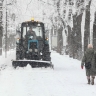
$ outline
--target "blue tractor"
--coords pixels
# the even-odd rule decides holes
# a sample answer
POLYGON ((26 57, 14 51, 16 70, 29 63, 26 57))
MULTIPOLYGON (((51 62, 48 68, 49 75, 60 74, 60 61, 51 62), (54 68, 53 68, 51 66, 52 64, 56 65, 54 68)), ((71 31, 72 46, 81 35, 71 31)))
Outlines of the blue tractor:
POLYGON ((27 64, 29 64, 33 67, 31 68, 38 67, 49 67, 53 68, 54 67, 51 61, 51 53, 49 49, 48 37, 47 39, 45 36, 45 32, 44 23, 40 22, 32 21, 26 21, 28 22, 23 22, 21 25, 21 31, 19 32, 20 38, 17 39, 16 44, 16 60, 12 60, 12 64, 15 69, 17 66, 22 67, 27 66, 27 64), (31 26, 33 32, 34 31, 35 33, 35 39, 34 36, 31 34, 27 34, 29 31, 31 26))

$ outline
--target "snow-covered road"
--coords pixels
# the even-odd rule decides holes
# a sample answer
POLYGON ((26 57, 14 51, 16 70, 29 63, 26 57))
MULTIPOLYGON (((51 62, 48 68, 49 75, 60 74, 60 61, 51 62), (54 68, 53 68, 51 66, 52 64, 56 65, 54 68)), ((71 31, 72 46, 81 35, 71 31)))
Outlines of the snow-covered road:
MULTIPOLYGON (((96 79, 95 81, 95 85, 87 85, 87 81, 85 75, 85 70, 80 68, 80 61, 67 57, 69 56, 63 55, 59 55, 58 53, 52 52, 52 62, 54 65, 54 70, 49 68, 45 69, 46 68, 36 68, 32 69, 29 65, 27 67, 23 68, 19 68, 19 67, 16 69, 12 68, 11 63, 11 59, 14 59, 14 51, 11 51, 11 52, 6 60, 7 61, 3 61, 3 58, 2 61, 9 66, 4 70, 1 70, 0 73, 0 96, 96 96, 96 79)), ((4 57, 0 57, 0 59, 2 58, 4 57)))

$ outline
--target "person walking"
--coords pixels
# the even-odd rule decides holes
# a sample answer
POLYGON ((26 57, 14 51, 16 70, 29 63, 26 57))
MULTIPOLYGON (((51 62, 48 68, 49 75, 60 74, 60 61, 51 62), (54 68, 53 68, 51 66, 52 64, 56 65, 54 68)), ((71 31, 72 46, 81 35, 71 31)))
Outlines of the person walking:
POLYGON ((94 81, 96 73, 96 66, 95 57, 95 53, 93 49, 93 45, 92 44, 88 44, 88 47, 85 52, 81 63, 81 68, 83 69, 85 63, 86 77, 87 75, 88 84, 90 84, 90 82, 93 86, 94 85, 94 81))

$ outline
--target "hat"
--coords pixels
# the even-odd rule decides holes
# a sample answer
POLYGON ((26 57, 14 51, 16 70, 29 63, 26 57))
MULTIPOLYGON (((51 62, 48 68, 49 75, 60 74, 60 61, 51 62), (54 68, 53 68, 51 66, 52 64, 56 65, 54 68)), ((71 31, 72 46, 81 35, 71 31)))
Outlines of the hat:
POLYGON ((88 44, 88 48, 93 48, 93 45, 92 44, 88 44))

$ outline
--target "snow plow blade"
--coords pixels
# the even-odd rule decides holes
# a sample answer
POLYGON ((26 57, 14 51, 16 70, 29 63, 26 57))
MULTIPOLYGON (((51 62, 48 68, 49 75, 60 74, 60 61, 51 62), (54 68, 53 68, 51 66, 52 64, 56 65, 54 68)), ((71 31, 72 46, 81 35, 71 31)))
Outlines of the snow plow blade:
POLYGON ((27 66, 27 64, 31 65, 32 68, 41 67, 45 67, 45 68, 49 67, 54 69, 54 67, 51 61, 47 61, 37 60, 12 60, 12 66, 15 68, 19 66, 19 67, 23 67, 27 66))

